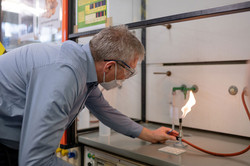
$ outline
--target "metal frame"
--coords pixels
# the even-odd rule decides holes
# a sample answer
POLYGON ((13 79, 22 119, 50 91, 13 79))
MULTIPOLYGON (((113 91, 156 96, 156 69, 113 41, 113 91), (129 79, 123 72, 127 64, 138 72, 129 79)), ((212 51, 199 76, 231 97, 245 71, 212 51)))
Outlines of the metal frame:
POLYGON ((243 64, 247 64, 247 61, 249 60, 230 60, 226 61, 208 61, 192 62, 186 62, 170 63, 163 63, 163 66, 186 66, 193 65, 191 66, 196 65, 228 65, 243 64))
MULTIPOLYGON (((154 26, 167 24, 172 23, 182 22, 186 21, 195 20, 199 19, 212 17, 225 15, 243 12, 250 11, 250 1, 246 2, 240 3, 230 5, 202 10, 194 11, 195 12, 190 12, 163 17, 153 19, 138 21, 140 22, 129 23, 125 25, 127 25, 129 29, 136 29, 150 27, 154 26)), ((98 29, 94 30, 73 34, 69 34, 69 39, 73 40, 80 37, 84 37, 93 35, 97 33, 103 29, 98 29)))
MULTIPOLYGON (((146 120, 146 54, 144 58, 144 59, 141 64, 141 121, 145 122, 146 120)), ((146 20, 146 0, 141 0, 141 20, 146 20)), ((141 40, 146 52, 146 29, 144 26, 141 31, 141 40)))

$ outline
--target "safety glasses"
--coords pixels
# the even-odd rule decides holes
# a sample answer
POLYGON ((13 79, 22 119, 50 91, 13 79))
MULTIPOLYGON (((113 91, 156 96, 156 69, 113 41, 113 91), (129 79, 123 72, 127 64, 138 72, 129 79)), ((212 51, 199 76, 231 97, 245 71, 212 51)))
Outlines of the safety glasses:
POLYGON ((135 75, 136 75, 136 70, 130 67, 128 64, 121 60, 117 60, 112 59, 108 60, 103 60, 106 61, 114 61, 122 67, 126 69, 128 71, 124 73, 125 75, 125 77, 126 79, 131 77, 135 75))

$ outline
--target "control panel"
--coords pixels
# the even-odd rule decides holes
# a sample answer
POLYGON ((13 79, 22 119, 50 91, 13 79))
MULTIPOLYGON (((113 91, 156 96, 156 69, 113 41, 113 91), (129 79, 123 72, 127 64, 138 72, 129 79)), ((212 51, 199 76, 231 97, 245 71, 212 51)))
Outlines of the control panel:
POLYGON ((145 166, 147 165, 133 160, 122 157, 117 155, 111 154, 107 152, 102 151, 91 147, 85 146, 84 149, 84 166, 102 166, 106 165, 111 166, 145 166))

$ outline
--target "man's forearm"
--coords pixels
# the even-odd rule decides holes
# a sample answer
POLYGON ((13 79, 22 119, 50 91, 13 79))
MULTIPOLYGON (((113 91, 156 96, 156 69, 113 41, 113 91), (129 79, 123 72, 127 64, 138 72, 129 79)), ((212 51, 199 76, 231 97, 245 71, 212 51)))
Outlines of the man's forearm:
POLYGON ((139 136, 137 137, 139 138, 146 141, 154 143, 156 143, 154 140, 152 131, 144 127, 141 132, 139 136))

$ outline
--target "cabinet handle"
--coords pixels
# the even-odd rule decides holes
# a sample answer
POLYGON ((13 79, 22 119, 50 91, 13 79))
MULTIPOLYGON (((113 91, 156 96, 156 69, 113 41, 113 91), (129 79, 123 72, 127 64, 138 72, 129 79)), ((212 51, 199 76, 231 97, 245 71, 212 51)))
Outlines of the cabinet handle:
POLYGON ((168 72, 155 72, 152 74, 164 74, 168 76, 171 76, 172 72, 171 74, 171 71, 166 71, 168 72))

